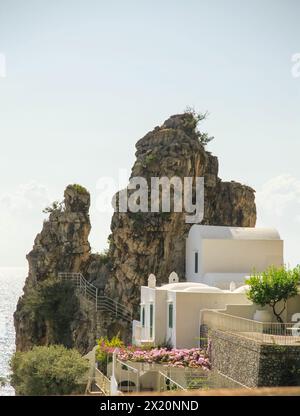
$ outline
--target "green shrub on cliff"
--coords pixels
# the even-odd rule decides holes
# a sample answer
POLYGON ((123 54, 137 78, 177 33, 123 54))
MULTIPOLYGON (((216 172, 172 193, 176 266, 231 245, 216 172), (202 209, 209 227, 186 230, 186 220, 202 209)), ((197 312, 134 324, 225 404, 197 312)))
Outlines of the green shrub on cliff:
POLYGON ((158 157, 157 154, 151 153, 147 155, 146 155, 144 160, 144 164, 147 166, 150 165, 150 164, 158 161, 158 157))
POLYGON ((10 382, 15 389, 17 395, 27 395, 31 396, 50 395, 67 395, 77 393, 82 393, 87 380, 87 372, 89 368, 89 364, 87 360, 81 357, 78 351, 71 349, 69 350, 60 345, 54 345, 47 347, 43 346, 35 347, 30 351, 26 352, 16 352, 13 356, 10 363, 12 373, 10 382))
POLYGON ((77 299, 74 288, 71 283, 58 279, 50 278, 37 284, 28 294, 24 302, 23 311, 30 316, 33 321, 38 322, 42 325, 47 325, 48 331, 48 342, 54 344, 62 344, 68 347, 72 347, 72 339, 70 331, 70 324, 74 319, 75 315, 79 308, 77 299))
POLYGON ((88 193, 87 189, 81 185, 77 184, 74 184, 69 186, 74 189, 74 190, 80 194, 83 194, 88 193))
POLYGON ((101 264, 105 265, 106 263, 107 265, 110 260, 109 250, 107 249, 103 250, 102 252, 98 253, 97 254, 101 263, 101 264))
POLYGON ((207 112, 203 114, 199 112, 197 112, 193 107, 187 106, 184 112, 186 116, 184 126, 185 130, 189 132, 189 134, 194 134, 199 140, 202 145, 205 146, 212 140, 215 138, 213 136, 209 136, 207 132, 201 132, 197 129, 199 123, 207 118, 208 114, 207 112))
POLYGON ((63 202, 55 201, 54 201, 51 206, 47 206, 42 212, 46 214, 51 213, 55 211, 59 211, 61 212, 63 208, 63 202))
POLYGON ((6 378, 1 376, 0 379, 0 387, 5 387, 8 382, 6 378))

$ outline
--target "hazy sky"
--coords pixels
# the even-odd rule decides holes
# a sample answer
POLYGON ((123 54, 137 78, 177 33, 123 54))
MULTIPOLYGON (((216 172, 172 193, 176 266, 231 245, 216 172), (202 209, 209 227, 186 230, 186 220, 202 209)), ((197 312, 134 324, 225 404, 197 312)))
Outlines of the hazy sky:
POLYGON ((96 251, 104 249, 109 232, 110 216, 99 213, 96 208, 97 180, 103 176, 117 177, 119 168, 129 170, 134 160, 135 144, 145 133, 161 123, 170 115, 182 111, 188 104, 211 114, 203 128, 216 138, 207 148, 219 157, 221 178, 228 180, 234 179, 250 185, 257 190, 259 225, 278 227, 286 247, 286 262, 293 264, 300 262, 299 244, 300 216, 300 117, 300 78, 291 77, 292 55, 300 52, 300 2, 296 0, 201 0, 127 1, 75 0, 0 0, 0 52, 6 61, 6 78, 0 78, 0 266, 22 266, 45 217, 41 211, 51 200, 62 199, 64 187, 70 183, 81 183, 91 191, 93 203, 91 217, 93 228, 90 242, 96 251))

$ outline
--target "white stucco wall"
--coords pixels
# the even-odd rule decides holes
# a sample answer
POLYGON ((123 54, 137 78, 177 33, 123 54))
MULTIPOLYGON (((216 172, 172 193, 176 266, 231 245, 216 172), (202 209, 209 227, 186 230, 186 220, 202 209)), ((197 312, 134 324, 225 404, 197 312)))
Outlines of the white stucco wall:
POLYGON ((286 312, 287 316, 286 318, 287 322, 297 322, 300 317, 300 294, 296 295, 296 296, 289 299, 288 298, 287 305, 287 310, 286 312), (297 315, 297 316, 294 315, 298 314, 297 315))
POLYGON ((235 293, 200 293, 178 292, 176 294, 176 336, 174 345, 178 348, 191 348, 199 346, 200 326, 200 311, 203 309, 224 309, 229 304, 241 305, 244 304, 246 305, 250 303, 245 294, 235 293))
POLYGON ((167 296, 167 291, 160 290, 156 290, 156 307, 154 311, 155 330, 154 334, 154 339, 155 345, 160 345, 164 343, 165 341, 166 336, 167 316, 166 300, 167 296))
MULTIPOLYGON (((149 341, 151 339, 150 334, 150 304, 153 304, 154 312, 155 310, 156 298, 156 289, 143 286, 141 288, 141 307, 143 306, 145 309, 145 326, 143 327, 141 332, 142 334, 141 336, 142 340, 147 340, 149 341)), ((155 320, 154 322, 153 329, 153 333, 155 333, 155 320)), ((142 316, 140 316, 140 320, 142 324, 142 316)))
POLYGON ((142 331, 142 339, 145 341, 152 341, 156 345, 161 345, 169 341, 174 347, 183 348, 190 348, 199 346, 200 324, 200 311, 203 309, 225 309, 227 305, 246 305, 250 303, 244 293, 233 293, 220 291, 215 293, 213 288, 205 288, 199 287, 195 289, 195 287, 188 288, 186 284, 168 285, 161 288, 155 288, 141 287, 141 304, 145 306, 145 327, 142 331), (153 304, 154 312, 153 338, 150 340, 150 304, 153 304), (173 304, 173 328, 169 328, 168 315, 168 309, 170 302, 173 304))
POLYGON ((240 282, 240 274, 250 275, 254 268, 258 271, 262 271, 271 265, 279 266, 284 263, 283 256, 283 242, 276 230, 270 229, 230 227, 220 227, 195 225, 191 227, 186 244, 186 277, 188 281, 205 282, 204 278, 206 274, 217 273, 224 274, 233 273, 232 279, 240 282), (195 273, 195 252, 198 252, 198 273, 195 273), (234 276, 235 273, 239 275, 234 276))
MULTIPOLYGON (((167 311, 166 306, 166 300, 167 292, 162 290, 158 290, 155 288, 150 288, 142 285, 141 290, 141 306, 145 306, 145 326, 142 330, 142 339, 155 342, 157 345, 162 343, 165 341, 166 333, 166 315, 167 311), (153 304, 153 336, 151 340, 150 333, 150 304, 153 304)), ((142 318, 140 315, 140 322, 142 322, 142 318)))

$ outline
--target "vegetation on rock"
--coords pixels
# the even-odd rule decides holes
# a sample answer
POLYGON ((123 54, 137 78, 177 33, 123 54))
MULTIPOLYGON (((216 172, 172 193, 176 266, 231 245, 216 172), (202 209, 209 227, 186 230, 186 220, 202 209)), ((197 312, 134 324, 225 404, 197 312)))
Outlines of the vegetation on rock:
MULTIPOLYGON (((54 342, 77 347, 81 351, 88 351, 94 344, 96 334, 94 318, 80 305, 72 320, 65 323, 68 329, 64 332, 57 315, 44 318, 47 314, 42 303, 49 304, 44 295, 40 301, 35 300, 32 313, 27 301, 37 284, 63 272, 81 273, 91 282, 101 289, 104 294, 127 305, 137 318, 140 286, 146 283, 147 276, 153 272, 156 276, 158 285, 166 282, 171 271, 175 270, 183 280, 185 273, 185 240, 191 226, 185 222, 186 212, 156 213, 145 213, 115 212, 112 218, 109 242, 109 254, 100 255, 92 254, 88 240, 91 227, 89 218, 90 196, 86 189, 80 185, 74 183, 66 188, 61 211, 58 203, 48 209, 49 217, 44 223, 43 228, 36 237, 33 249, 27 256, 29 267, 29 273, 25 286, 24 295, 19 301, 15 315, 16 339, 17 350, 26 351, 35 344, 44 345, 54 342)), ((149 181, 152 176, 205 178, 205 216, 202 224, 213 225, 251 227, 255 226, 256 218, 255 196, 252 188, 235 182, 223 182, 218 175, 218 159, 203 148, 210 138, 204 133, 198 133, 197 126, 207 115, 198 114, 192 109, 188 109, 182 114, 177 114, 170 117, 139 140, 136 145, 136 160, 132 169, 132 177, 141 176, 149 181)), ((130 331, 128 324, 118 321, 108 314, 103 321, 103 334, 120 332, 125 340, 130 331)))
POLYGON ((31 290, 23 301, 23 312, 33 321, 37 321, 44 322, 47 327, 48 331, 47 335, 49 344, 62 344, 67 347, 71 347, 71 341, 70 326, 75 314, 78 309, 78 300, 75 294, 74 288, 72 284, 66 281, 62 281, 58 279, 51 278, 39 283, 31 290))
POLYGON ((199 140, 202 145, 205 146, 211 141, 214 139, 214 136, 209 136, 207 132, 200 132, 198 128, 197 128, 200 122, 206 119, 208 115, 208 112, 202 113, 198 112, 192 107, 188 107, 184 110, 186 111, 183 113, 187 115, 186 119, 184 123, 184 127, 188 129, 190 133, 194 133, 199 140))
POLYGON ((51 213, 55 211, 61 211, 63 208, 63 202, 55 201, 54 201, 51 206, 46 207, 43 211, 43 213, 51 213))
POLYGON ((82 194, 88 193, 87 189, 81 185, 77 184, 72 184, 74 185, 69 185, 69 187, 73 188, 77 193, 82 194))
MULTIPOLYGON (((250 227, 255 226, 256 218, 255 193, 250 187, 234 182, 223 182, 218 175, 218 159, 205 149, 204 144, 208 142, 197 130, 198 123, 205 119, 205 114, 198 114, 192 109, 186 109, 183 114, 176 114, 170 117, 139 140, 136 145, 136 160, 132 169, 131 177, 145 177, 150 190, 152 177, 165 177, 170 178, 177 176, 182 180, 186 177, 204 177, 205 195, 205 208, 203 224, 210 225, 250 227), (154 156, 159 159, 154 161, 154 156)), ((147 277, 150 273, 155 273, 159 285, 167 282, 167 277, 174 269, 183 280, 185 273, 185 242, 191 225, 186 223, 186 212, 175 212, 171 202, 171 213, 157 212, 137 213, 127 212, 115 212, 112 219, 110 244, 111 268, 112 272, 108 277, 105 292, 109 297, 117 299, 131 306, 137 318, 141 284, 145 285, 147 277)), ((108 331, 114 329, 114 325, 107 327, 108 331)), ((192 197, 195 202, 195 192, 192 197)), ((118 193, 115 200, 118 201, 118 193)), ((116 330, 122 329, 117 326, 116 330)))
POLYGON ((4 377, 1 376, 0 379, 0 387, 5 387, 8 382, 8 380, 4 377))
POLYGON ((91 227, 89 217, 90 197, 89 193, 78 193, 71 186, 67 187, 64 193, 64 199, 61 205, 62 209, 57 209, 59 203, 55 204, 50 210, 50 215, 44 222, 41 232, 36 236, 33 248, 27 256, 29 267, 29 273, 25 283, 24 294, 19 300, 14 317, 16 332, 16 347, 18 351, 25 351, 36 345, 47 345, 51 343, 59 343, 70 347, 75 346, 82 352, 94 344, 95 338, 89 329, 94 326, 94 321, 87 318, 87 311, 82 308, 76 300, 72 288, 67 288, 54 281, 60 272, 81 272, 86 275, 85 267, 89 267, 91 256, 91 251, 88 239, 91 227), (53 316, 45 310, 53 308, 53 316), (53 303, 47 307, 53 295, 53 303), (76 302, 78 307, 75 314, 76 302), (58 294, 61 289, 63 294, 58 294))
POLYGON ((44 346, 35 347, 31 350, 27 352, 16 352, 13 356, 10 363, 12 373, 10 382, 15 389, 17 395, 35 396, 48 395, 66 395, 82 393, 86 383, 86 376, 89 368, 89 364, 87 360, 81 357, 78 351, 71 349, 67 349, 60 345, 53 345, 48 347, 44 346))
POLYGON ((104 265, 108 264, 109 260, 110 261, 109 251, 110 250, 106 249, 99 253, 95 253, 97 254, 99 263, 103 264, 104 265))

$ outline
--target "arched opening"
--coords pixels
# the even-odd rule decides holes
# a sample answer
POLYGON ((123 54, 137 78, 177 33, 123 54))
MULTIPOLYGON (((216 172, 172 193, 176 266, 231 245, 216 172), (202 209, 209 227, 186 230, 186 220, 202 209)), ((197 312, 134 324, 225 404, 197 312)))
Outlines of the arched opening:
POLYGON ((132 392, 136 391, 136 385, 133 381, 127 380, 123 380, 119 383, 118 384, 118 390, 122 392, 132 392))

